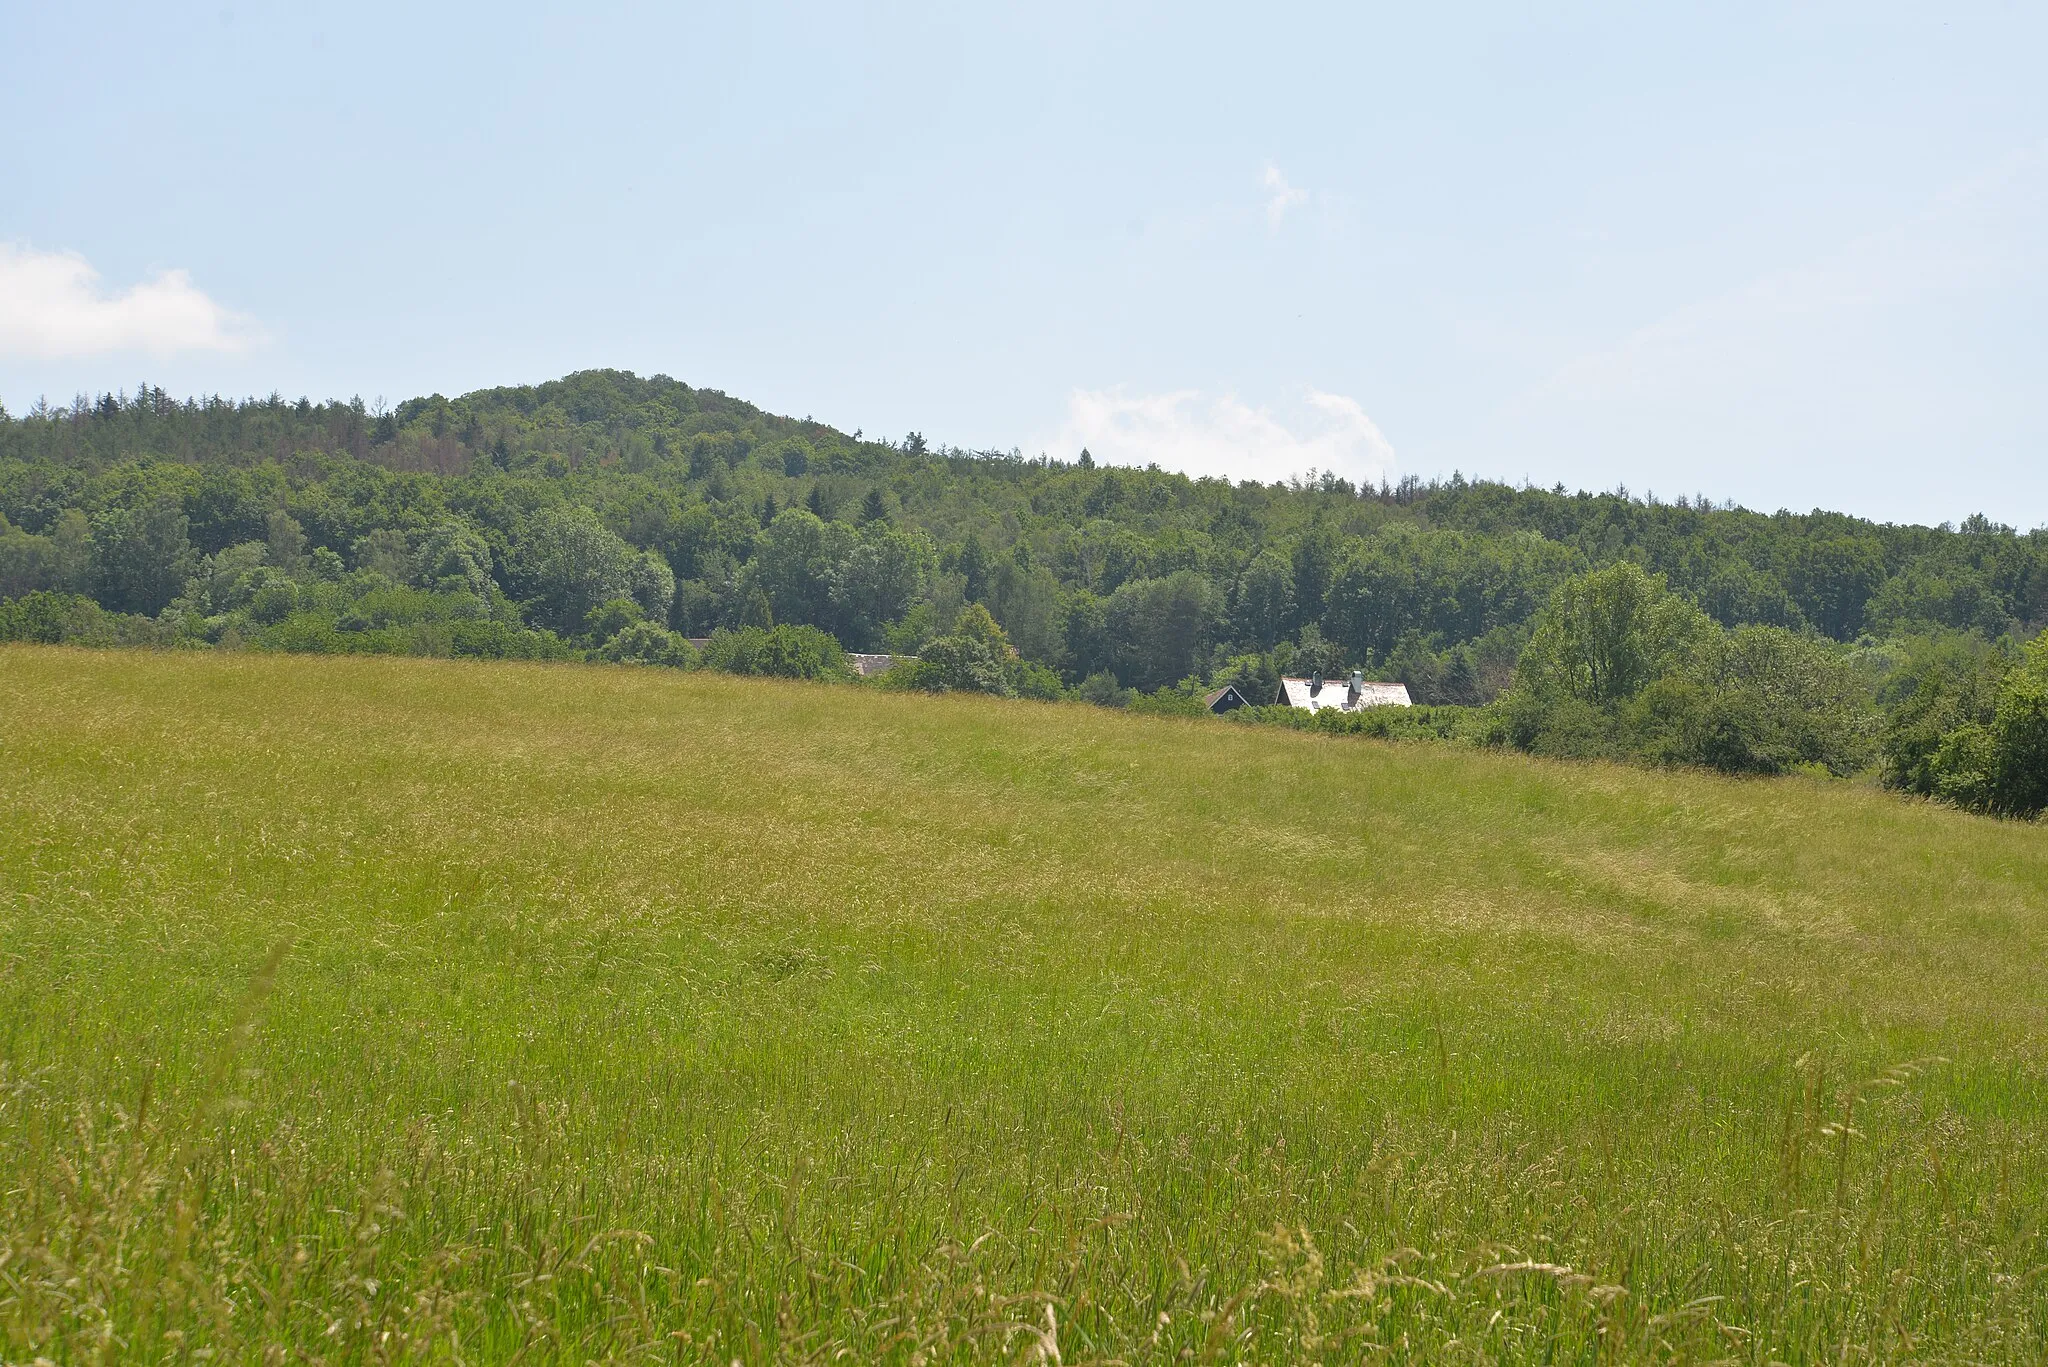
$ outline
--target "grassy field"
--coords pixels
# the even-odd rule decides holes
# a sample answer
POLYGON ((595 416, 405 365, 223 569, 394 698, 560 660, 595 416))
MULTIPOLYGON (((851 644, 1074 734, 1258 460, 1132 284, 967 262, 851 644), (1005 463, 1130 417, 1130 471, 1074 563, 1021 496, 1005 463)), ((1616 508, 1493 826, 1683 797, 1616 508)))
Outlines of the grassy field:
POLYGON ((1995 823, 1845 785, 1667 775, 1049 706, 631 669, 59 650, 0 647, 0 1361, 500 1361, 2043 1362, 2048 1349, 2048 828, 1995 823))

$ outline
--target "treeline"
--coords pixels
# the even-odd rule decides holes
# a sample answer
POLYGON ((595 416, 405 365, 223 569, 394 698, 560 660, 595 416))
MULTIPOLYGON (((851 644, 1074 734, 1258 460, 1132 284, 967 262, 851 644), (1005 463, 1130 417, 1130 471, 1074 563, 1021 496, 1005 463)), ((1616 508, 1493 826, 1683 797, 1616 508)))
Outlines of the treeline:
POLYGON ((1883 767, 1902 785, 1998 811, 1985 789, 1886 758, 1892 714, 1914 697, 1922 733, 1993 733, 1998 702, 2048 613, 2048 538, 1972 518, 1960 528, 1880 525, 1829 512, 1761 514, 1695 497, 1656 499, 1452 480, 1359 487, 1327 474, 1281 484, 1240 483, 1009 453, 931 449, 917 433, 889 442, 785 417, 665 378, 590 371, 541 385, 381 404, 171 399, 153 386, 0 420, 0 600, 37 599, 38 634, 172 644, 686 661, 684 638, 809 626, 844 648, 918 655, 921 684, 1182 708, 1201 686, 1230 678, 1261 689, 1281 672, 1364 670, 1407 683, 1437 731, 1563 754, 1610 754, 1755 771, 1883 767), (1686 625, 1639 678, 1566 687, 1557 622, 1618 591, 1637 595, 1686 625), (1751 738, 1736 756, 1694 713, 1718 698, 1778 696, 1792 679, 1845 720, 1834 739, 1751 738), (1640 574, 1623 590, 1594 573, 1626 565, 1640 574))

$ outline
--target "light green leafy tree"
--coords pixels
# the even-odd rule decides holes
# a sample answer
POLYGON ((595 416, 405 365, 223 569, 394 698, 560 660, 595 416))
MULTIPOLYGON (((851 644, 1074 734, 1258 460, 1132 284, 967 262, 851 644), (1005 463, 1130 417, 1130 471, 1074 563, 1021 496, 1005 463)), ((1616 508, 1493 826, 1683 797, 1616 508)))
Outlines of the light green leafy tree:
POLYGON ((1516 689, 1539 696, 1558 696, 1607 706, 1630 698, 1667 671, 1712 632, 1712 623, 1698 607, 1668 591, 1661 577, 1652 576, 1633 563, 1625 561, 1566 580, 1558 586, 1539 618, 1518 670, 1516 689))
POLYGON ((428 529, 414 554, 412 569, 415 582, 436 591, 468 593, 481 599, 490 599, 496 587, 493 579, 491 550, 481 533, 469 523, 459 519, 443 519, 428 529))
POLYGON ((541 621, 559 631, 574 632, 582 629, 589 612, 615 598, 632 598, 633 570, 638 556, 632 547, 605 526, 589 508, 544 508, 529 521, 519 552, 524 578, 541 621))

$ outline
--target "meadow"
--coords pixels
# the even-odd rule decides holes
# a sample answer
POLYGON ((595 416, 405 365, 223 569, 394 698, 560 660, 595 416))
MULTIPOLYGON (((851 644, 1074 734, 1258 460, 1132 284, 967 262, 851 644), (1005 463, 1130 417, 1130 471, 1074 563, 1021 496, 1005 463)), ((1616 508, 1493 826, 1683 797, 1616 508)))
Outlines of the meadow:
POLYGON ((1676 774, 1041 704, 637 668, 0 647, 0 1362, 80 1362, 2043 1362, 2048 1348, 2048 829, 1966 815, 1850 784, 1676 774))

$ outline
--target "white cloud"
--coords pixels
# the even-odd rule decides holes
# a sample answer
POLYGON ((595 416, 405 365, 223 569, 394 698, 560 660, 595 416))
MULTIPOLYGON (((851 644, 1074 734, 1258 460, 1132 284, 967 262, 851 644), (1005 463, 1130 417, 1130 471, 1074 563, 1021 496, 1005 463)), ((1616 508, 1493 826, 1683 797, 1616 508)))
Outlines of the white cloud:
POLYGON ((1262 184, 1266 193, 1266 212, 1270 231, 1277 232, 1285 216, 1290 209, 1307 203, 1309 198, 1307 191, 1291 185, 1276 165, 1268 163, 1263 173, 1262 184))
POLYGON ((1133 395, 1119 389, 1077 390, 1070 397, 1066 421, 1057 439, 1047 446, 1070 458, 1084 447, 1099 461, 1128 465, 1155 464, 1192 475, 1270 481, 1306 474, 1310 470, 1329 471, 1357 482, 1385 478, 1394 468, 1394 452, 1381 431, 1354 398, 1310 390, 1295 409, 1282 416, 1229 395, 1208 397, 1195 390, 1133 395))
POLYGON ((0 356, 41 360, 141 350, 159 356, 188 351, 240 351, 259 339, 249 320, 222 307, 193 285, 183 270, 164 271, 119 293, 105 291, 97 271, 76 252, 41 252, 19 245, 0 243, 0 356))

